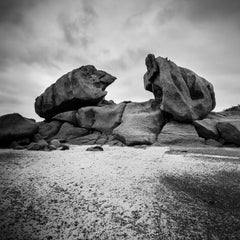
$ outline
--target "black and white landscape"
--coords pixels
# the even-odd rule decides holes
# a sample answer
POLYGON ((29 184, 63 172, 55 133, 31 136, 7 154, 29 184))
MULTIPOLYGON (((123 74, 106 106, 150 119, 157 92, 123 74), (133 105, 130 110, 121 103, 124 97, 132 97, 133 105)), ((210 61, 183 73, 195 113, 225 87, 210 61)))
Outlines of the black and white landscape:
POLYGON ((239 64, 239 28, 240 4, 236 1, 175 1, 136 0, 128 1, 103 0, 59 1, 52 0, 36 1, 21 0, 0 2, 0 84, 0 239, 206 239, 240 239, 240 233, 240 145, 239 64))

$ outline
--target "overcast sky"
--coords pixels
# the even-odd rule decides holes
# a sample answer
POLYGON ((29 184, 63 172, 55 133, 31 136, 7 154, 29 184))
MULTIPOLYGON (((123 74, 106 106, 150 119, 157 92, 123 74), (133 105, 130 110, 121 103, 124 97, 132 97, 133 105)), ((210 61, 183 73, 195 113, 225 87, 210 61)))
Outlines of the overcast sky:
POLYGON ((154 97, 143 88, 143 76, 146 71, 145 58, 148 53, 152 53, 156 56, 168 57, 178 65, 189 68, 212 83, 215 89, 217 104, 216 110, 221 110, 230 106, 240 104, 240 0, 234 0, 79 0, 0 0, 0 115, 13 112, 18 112, 24 116, 38 118, 33 109, 35 98, 65 73, 83 65, 92 64, 97 68, 108 72, 118 78, 109 88, 106 99, 118 102, 125 100, 144 101, 154 97))

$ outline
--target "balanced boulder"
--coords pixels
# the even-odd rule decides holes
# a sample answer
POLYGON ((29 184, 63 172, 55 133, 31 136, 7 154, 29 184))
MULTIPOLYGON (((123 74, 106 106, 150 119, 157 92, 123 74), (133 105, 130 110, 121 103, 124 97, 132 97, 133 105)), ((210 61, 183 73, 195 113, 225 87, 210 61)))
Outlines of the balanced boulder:
POLYGON ((22 139, 28 137, 32 137, 38 130, 38 124, 37 124, 32 120, 25 118, 19 114, 17 113, 12 113, 14 114, 9 114, 1 116, 0 119, 0 145, 5 146, 6 146, 11 142, 15 140, 22 139))
POLYGON ((116 78, 109 74, 103 71, 97 70, 94 66, 90 65, 86 65, 72 71, 64 75, 60 78, 53 84, 45 90, 45 92, 36 98, 35 105, 35 110, 37 114, 41 117, 48 119, 59 113, 72 110, 76 110, 84 106, 97 105, 106 96, 107 92, 105 91, 106 87, 112 83, 116 78))
POLYGON ((164 121, 163 113, 158 106, 155 101, 151 100, 150 101, 139 103, 128 103, 123 113, 122 120, 121 124, 113 130, 113 134, 115 135, 117 139, 123 142, 124 144, 129 145, 151 144, 155 142, 156 138, 165 122, 164 121))
POLYGON ((153 54, 149 54, 146 59, 147 71, 144 76, 144 85, 146 90, 153 92, 155 99, 159 101, 161 110, 162 110, 170 114, 174 120, 186 122, 185 121, 191 122, 191 121, 204 118, 215 106, 215 96, 212 84, 192 71, 188 69, 177 66, 175 63, 165 58, 160 57, 156 58, 153 54))

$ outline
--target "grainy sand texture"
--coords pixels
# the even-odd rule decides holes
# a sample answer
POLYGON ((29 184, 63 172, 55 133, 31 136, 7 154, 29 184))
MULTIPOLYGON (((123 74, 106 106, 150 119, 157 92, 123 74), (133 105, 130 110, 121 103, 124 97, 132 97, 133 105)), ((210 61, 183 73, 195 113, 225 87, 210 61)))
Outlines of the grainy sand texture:
POLYGON ((169 148, 157 147, 138 148, 128 147, 116 147, 104 146, 104 152, 91 152, 85 151, 88 146, 71 146, 69 151, 36 152, 23 150, 19 151, 9 150, 0 150, 0 239, 30 239, 71 239, 75 240, 92 239, 170 239, 240 239, 240 158, 232 156, 228 157, 205 155, 183 152, 179 154, 169 152, 169 148))

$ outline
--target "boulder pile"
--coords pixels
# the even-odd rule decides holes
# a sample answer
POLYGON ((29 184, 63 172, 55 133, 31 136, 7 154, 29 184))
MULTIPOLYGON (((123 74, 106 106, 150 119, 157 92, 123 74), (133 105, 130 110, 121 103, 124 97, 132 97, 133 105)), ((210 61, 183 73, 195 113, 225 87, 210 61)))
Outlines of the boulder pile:
POLYGON ((105 100, 107 86, 114 82, 116 78, 108 73, 97 69, 91 65, 83 66, 64 75, 42 93, 35 101, 35 112, 45 120, 39 123, 15 113, 5 115, 0 117, 0 147, 11 147, 15 149, 42 150, 48 151, 57 149, 64 150, 70 149, 67 144, 90 145, 96 144, 101 146, 105 144, 121 146, 148 145, 183 145, 188 144, 192 145, 207 144, 218 146, 226 145, 240 146, 240 111, 230 111, 219 113, 210 112, 215 108, 215 96, 212 84, 192 71, 178 66, 173 62, 167 59, 149 54, 146 58, 147 71, 144 76, 144 88, 153 93, 154 99, 143 102, 131 102, 127 101, 117 104, 112 101, 105 100))

